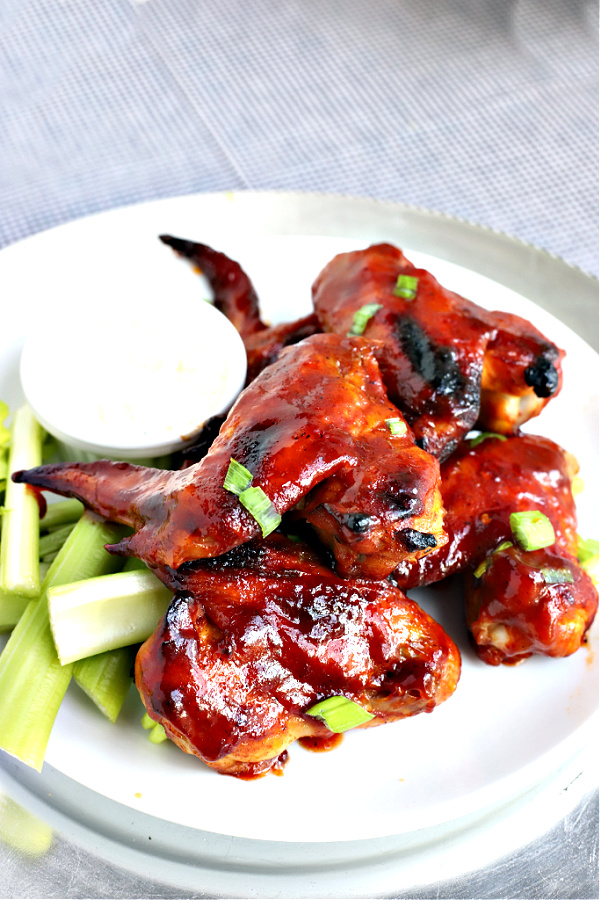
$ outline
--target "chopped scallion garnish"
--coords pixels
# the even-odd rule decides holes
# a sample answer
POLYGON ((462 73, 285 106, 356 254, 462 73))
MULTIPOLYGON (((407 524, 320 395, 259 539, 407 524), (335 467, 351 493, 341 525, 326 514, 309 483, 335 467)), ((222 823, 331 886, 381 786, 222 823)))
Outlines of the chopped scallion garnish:
POLYGON ((550 546, 555 542, 556 538, 553 525, 545 514, 535 510, 510 513, 510 526, 517 542, 524 551, 531 551, 550 546))
POLYGON ((469 439, 469 446, 473 448, 477 446, 481 443, 487 439, 492 439, 494 438, 503 441, 507 440, 506 436, 498 433, 490 432, 482 432, 473 438, 469 439))
POLYGON ((368 303, 355 312, 350 330, 348 331, 347 336, 359 336, 363 334, 369 321, 382 307, 382 305, 377 303, 368 303))
POLYGON ((395 296, 412 301, 416 296, 418 284, 418 277, 401 274, 399 275, 393 292, 395 296))
POLYGON ((263 538, 265 537, 277 528, 281 521, 281 516, 268 496, 260 486, 251 487, 253 476, 242 464, 231 458, 223 488, 237 495, 244 508, 250 513, 260 526, 263 538))
POLYGON ((494 550, 494 554, 501 552, 506 549, 507 549, 513 545, 511 541, 504 541, 494 550))
POLYGON ((242 504, 258 523, 261 528, 262 536, 265 537, 277 528, 281 521, 281 516, 262 488, 257 486, 248 488, 239 495, 239 499, 242 504))
POLYGON ((407 427, 405 423, 402 419, 398 418, 390 418, 385 421, 388 429, 393 436, 401 436, 407 433, 407 427))
POLYGON ((574 579, 570 570, 566 568, 552 568, 551 567, 540 569, 545 581, 548 584, 573 583, 574 579))
POLYGON ((342 733, 373 719, 374 715, 368 712, 358 704, 343 696, 334 696, 319 702, 305 712, 309 715, 321 719, 333 733, 342 733))
MULTIPOLYGON (((491 565, 493 561, 489 555, 487 558, 482 561, 473 573, 476 578, 481 578, 491 565)), ((503 541, 498 547, 493 550, 491 555, 494 555, 513 546, 512 541, 503 541)))
POLYGON ((473 574, 475 578, 480 579, 485 573, 491 565, 492 561, 489 556, 478 565, 473 574))
POLYGON ((223 485, 224 489, 229 491, 239 496, 245 490, 251 486, 253 478, 252 473, 241 464, 234 459, 231 459, 229 465, 223 485))

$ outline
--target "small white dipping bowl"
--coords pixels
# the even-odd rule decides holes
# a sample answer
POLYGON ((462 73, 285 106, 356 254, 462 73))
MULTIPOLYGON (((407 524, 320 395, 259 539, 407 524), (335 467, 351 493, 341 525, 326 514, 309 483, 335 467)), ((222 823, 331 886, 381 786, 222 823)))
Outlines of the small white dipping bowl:
POLYGON ((89 304, 89 281, 82 302, 67 298, 59 313, 48 317, 28 336, 22 353, 20 373, 24 394, 40 423, 59 441, 64 457, 83 460, 107 458, 139 461, 168 454, 191 444, 207 418, 226 412, 244 385, 246 374, 246 355, 244 345, 233 325, 205 299, 196 276, 189 272, 190 288, 156 296, 157 287, 138 270, 131 284, 99 284, 94 275, 94 290, 102 296, 89 304))

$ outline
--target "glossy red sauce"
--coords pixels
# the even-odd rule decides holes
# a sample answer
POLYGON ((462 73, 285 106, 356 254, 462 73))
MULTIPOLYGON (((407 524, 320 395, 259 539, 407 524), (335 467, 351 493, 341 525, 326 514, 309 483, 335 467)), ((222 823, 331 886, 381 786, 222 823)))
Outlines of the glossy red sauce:
POLYGON ((333 735, 322 737, 301 737, 298 742, 304 749, 317 753, 328 752, 339 747, 343 740, 343 734, 333 734, 333 735))
POLYGON ((346 581, 335 575, 310 548, 275 534, 266 540, 250 543, 219 560, 207 561, 187 570, 158 572, 172 588, 183 593, 172 604, 164 622, 138 653, 136 682, 154 716, 169 724, 169 735, 216 767, 235 768, 230 774, 256 775, 268 768, 292 740, 308 737, 327 742, 337 741, 321 721, 305 713, 318 699, 341 694, 371 710, 380 723, 430 710, 455 690, 460 664, 457 648, 439 625, 388 582, 346 581), (254 748, 260 749, 260 771, 255 767, 254 748))

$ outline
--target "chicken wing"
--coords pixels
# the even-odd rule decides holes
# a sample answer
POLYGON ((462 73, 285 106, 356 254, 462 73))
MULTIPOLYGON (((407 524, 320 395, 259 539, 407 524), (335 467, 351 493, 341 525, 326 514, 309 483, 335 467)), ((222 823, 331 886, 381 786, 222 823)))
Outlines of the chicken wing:
POLYGON ((530 434, 505 438, 490 437, 472 447, 468 440, 441 468, 443 501, 446 508, 445 526, 449 539, 446 545, 420 561, 401 563, 394 576, 403 589, 434 582, 456 572, 465 572, 467 622, 480 657, 490 664, 518 662, 534 653, 552 656, 568 656, 580 647, 597 611, 598 595, 589 577, 580 567, 577 558, 576 510, 570 483, 578 468, 574 458, 549 439, 530 434), (510 522, 511 512, 540 511, 552 522, 556 542, 544 549, 525 551, 516 544, 510 522))
POLYGON ((244 339, 266 328, 260 317, 259 301, 250 279, 241 266, 224 254, 207 245, 167 235, 160 235, 160 240, 175 251, 179 255, 190 261, 195 268, 206 277, 214 293, 214 304, 232 323, 244 339))
POLYGON ((582 570, 575 558, 564 551, 550 548, 526 552, 517 545, 511 544, 493 551, 480 570, 470 571, 465 576, 467 622, 479 657, 489 664, 516 664, 534 654, 556 657, 570 656, 581 647, 597 612, 598 594, 586 572, 582 570))
POLYGON ((289 346, 321 330, 316 315, 311 314, 292 322, 269 326, 262 321, 258 296, 249 277, 239 264, 224 254, 204 244, 161 234, 160 240, 186 259, 207 278, 214 294, 214 304, 234 325, 242 337, 247 352, 247 371, 246 384, 250 383, 265 366, 273 362, 284 347, 289 346))
POLYGON ((297 343, 305 338, 321 331, 316 314, 312 314, 289 323, 283 323, 266 327, 262 330, 247 336, 244 340, 247 358, 247 369, 246 384, 250 384, 266 366, 275 362, 283 348, 297 343))
POLYGON ((396 408, 389 403, 369 341, 319 334, 285 350, 238 398, 206 456, 198 463, 176 472, 106 461, 41 466, 12 476, 18 480, 78 498, 101 516, 132 526, 135 532, 110 549, 138 557, 152 565, 178 566, 195 559, 217 556, 261 534, 259 522, 224 485, 231 459, 244 466, 279 515, 291 511, 309 522, 332 551, 340 574, 384 578, 405 558, 417 558, 444 542, 438 462, 418 447, 396 408))
POLYGON ((323 331, 345 334, 352 330, 356 313, 372 304, 372 312, 363 334, 380 342, 376 353, 390 398, 403 412, 421 445, 441 459, 447 458, 477 421, 482 429, 511 433, 526 420, 539 414, 551 396, 557 393, 561 385, 560 351, 525 320, 510 314, 489 312, 441 286, 428 271, 414 267, 399 249, 389 244, 378 244, 363 250, 337 255, 322 271, 312 286, 314 307, 323 331))
POLYGON ((157 573, 177 594, 163 622, 137 653, 136 683, 150 716, 163 724, 170 738, 188 753, 194 754, 221 773, 246 777, 261 774, 280 764, 288 744, 301 737, 331 737, 327 724, 306 712, 318 701, 334 696, 347 697, 371 714, 370 727, 431 710, 452 695, 460 675, 460 651, 437 623, 390 583, 339 579, 311 548, 278 534, 237 547, 219 560, 208 560, 176 570, 162 569, 157 573))

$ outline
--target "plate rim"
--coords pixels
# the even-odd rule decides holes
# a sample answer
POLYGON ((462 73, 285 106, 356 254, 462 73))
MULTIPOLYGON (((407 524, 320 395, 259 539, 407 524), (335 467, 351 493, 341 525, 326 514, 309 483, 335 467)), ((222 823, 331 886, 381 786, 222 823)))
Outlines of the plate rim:
MULTIPOLYGON (((501 239, 508 242, 507 246, 516 245, 536 257, 541 257, 582 276, 591 291, 595 290, 598 281, 593 276, 540 248, 505 233, 433 210, 374 198, 314 192, 265 191, 222 191, 207 193, 186 194, 115 207, 69 221, 37 233, 4 248, 4 253, 17 246, 37 240, 51 232, 73 227, 87 220, 110 216, 126 210, 138 210, 149 205, 162 205, 181 201, 196 202, 212 198, 226 199, 231 195, 244 198, 243 202, 260 201, 266 198, 275 198, 281 202, 292 198, 301 205, 308 199, 312 202, 324 203, 332 199, 345 206, 359 204, 378 212, 383 208, 388 209, 394 215, 400 213, 444 224, 444 228, 454 228, 457 224, 471 232, 483 233, 490 240, 501 239)), ((513 290, 520 290, 470 264, 472 270, 487 276, 513 290)), ((572 328, 593 350, 593 345, 589 342, 590 330, 588 326, 582 331, 572 328)), ((426 252, 451 262, 457 261, 428 247, 426 252)), ((337 231, 325 232, 340 237, 345 237, 337 231)), ((539 305, 556 315, 541 302, 533 300, 539 305)), ((286 233, 293 234, 304 234, 295 230, 286 233)), ((0 252, 0 268, 4 257, 0 252)), ((412 244, 410 249, 420 249, 412 244)), ((315 234, 313 229, 306 234, 315 234)), ((557 316, 563 324, 563 317, 557 316)), ((460 260, 457 265, 465 265, 460 260)))

